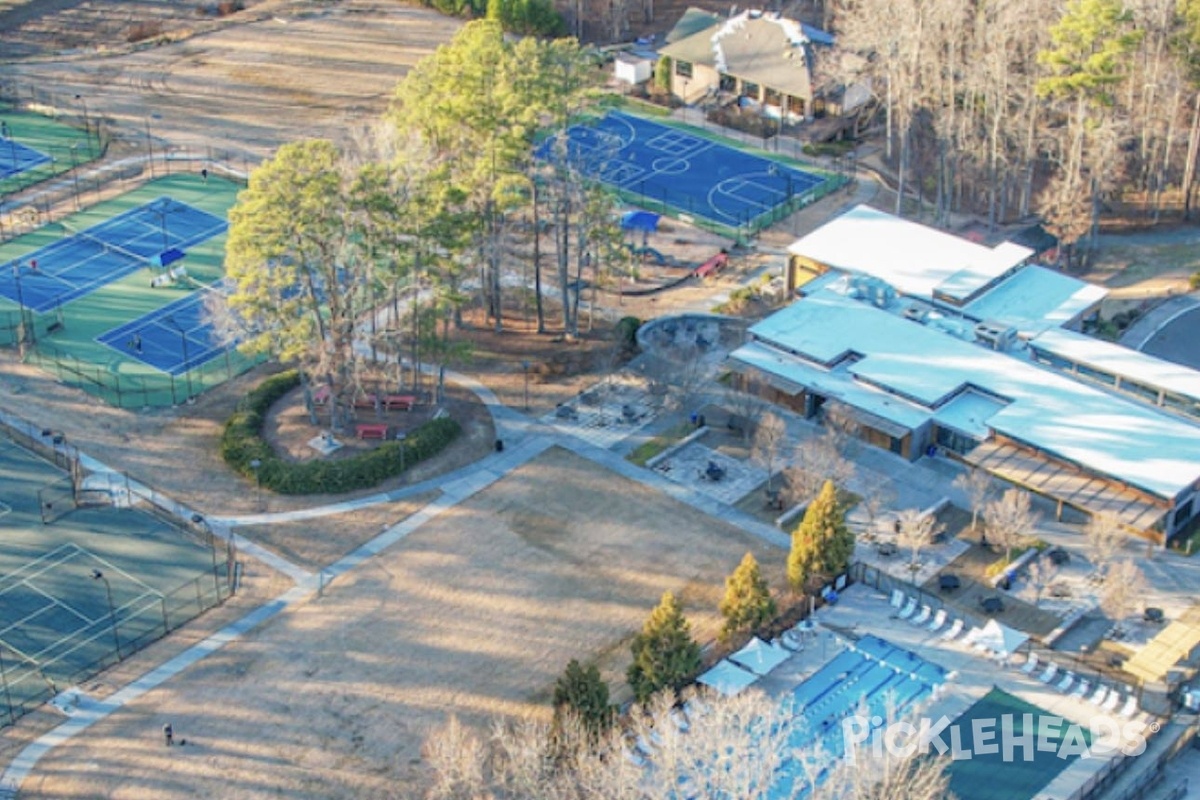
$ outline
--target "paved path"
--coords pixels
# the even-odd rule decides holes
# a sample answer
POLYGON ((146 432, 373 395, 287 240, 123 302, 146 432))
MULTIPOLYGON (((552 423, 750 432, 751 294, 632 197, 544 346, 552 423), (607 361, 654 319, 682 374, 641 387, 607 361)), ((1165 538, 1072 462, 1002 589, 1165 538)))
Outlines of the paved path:
POLYGON ((1135 350, 1143 351, 1155 336, 1180 317, 1192 310, 1200 307, 1200 299, 1192 295, 1183 295, 1166 300, 1135 321, 1121 336, 1120 343, 1135 350))

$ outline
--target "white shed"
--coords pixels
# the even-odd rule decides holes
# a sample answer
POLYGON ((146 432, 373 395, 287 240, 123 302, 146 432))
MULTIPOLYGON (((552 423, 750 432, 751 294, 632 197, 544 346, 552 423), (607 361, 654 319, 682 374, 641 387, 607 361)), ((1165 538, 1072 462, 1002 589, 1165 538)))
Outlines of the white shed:
POLYGON ((652 54, 641 52, 618 52, 614 58, 614 77, 618 80, 632 85, 636 85, 647 81, 652 77, 653 69, 656 59, 652 54))

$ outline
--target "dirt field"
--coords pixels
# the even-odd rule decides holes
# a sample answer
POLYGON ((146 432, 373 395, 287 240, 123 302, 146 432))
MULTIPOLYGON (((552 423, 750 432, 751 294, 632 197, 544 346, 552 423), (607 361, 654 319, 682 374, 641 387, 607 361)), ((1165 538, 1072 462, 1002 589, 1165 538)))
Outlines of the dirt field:
POLYGON ((747 549, 758 551, 778 587, 783 554, 766 554, 736 530, 563 451, 553 449, 475 497, 413 533, 404 542, 334 584, 324 596, 279 617, 241 642, 234 643, 48 755, 21 793, 29 798, 121 797, 129 800, 187 796, 233 798, 413 798, 422 775, 419 748, 425 730, 451 712, 477 724, 499 715, 544 714, 552 683, 571 657, 599 657, 609 677, 624 668, 627 641, 666 588, 681 593, 691 617, 710 630, 722 581, 747 549), (160 728, 168 719, 188 746, 171 750, 162 746, 160 728))
MULTIPOLYGON (((94 31, 87 43, 64 39, 59 45, 83 50, 0 65, 0 79, 49 91, 66 98, 81 94, 93 116, 103 116, 128 137, 144 136, 148 125, 152 136, 178 145, 227 147, 264 157, 282 142, 319 136, 344 141, 352 128, 380 116, 396 84, 416 62, 453 36, 461 23, 430 11, 396 2, 361 0, 327 3, 314 0, 268 0, 223 20, 206 21, 196 16, 196 3, 126 3, 97 0, 83 5, 92 8, 94 31), (163 17, 163 8, 174 11, 163 23, 180 40, 158 46, 134 48, 121 41, 120 30, 131 23, 143 4, 146 16, 163 17)), ((19 54, 32 34, 25 25, 0 32, 0 50, 19 54)))

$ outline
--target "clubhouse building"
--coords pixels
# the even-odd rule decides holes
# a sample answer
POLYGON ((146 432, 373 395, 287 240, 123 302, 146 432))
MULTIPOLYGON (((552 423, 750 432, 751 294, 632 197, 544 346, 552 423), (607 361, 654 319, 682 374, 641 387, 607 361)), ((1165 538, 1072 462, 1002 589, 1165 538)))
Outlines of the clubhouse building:
POLYGON ((1028 262, 1033 251, 1007 242, 990 248, 861 205, 791 245, 787 280, 800 299, 749 329, 748 341, 729 356, 739 386, 813 419, 835 410, 865 441, 911 460, 936 453, 954 457, 1054 501, 1061 516, 1066 507, 1088 514, 1111 512, 1129 529, 1164 543, 1200 513, 1200 373, 1078 332, 1084 322, 1094 316, 1106 290, 1028 262))

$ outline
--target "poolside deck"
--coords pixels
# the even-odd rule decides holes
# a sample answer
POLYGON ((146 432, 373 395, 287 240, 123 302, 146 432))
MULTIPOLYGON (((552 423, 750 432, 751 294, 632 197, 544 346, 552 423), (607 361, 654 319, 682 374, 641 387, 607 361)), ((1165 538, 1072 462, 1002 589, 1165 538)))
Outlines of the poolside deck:
MULTIPOLYGON (((841 593, 838 604, 820 609, 815 619, 822 625, 846 631, 852 636, 873 634, 945 668, 949 674, 949 679, 924 713, 935 719, 945 716, 952 720, 962 714, 996 686, 1052 714, 1084 726, 1093 718, 1104 713, 1089 703, 1072 697, 1021 673, 1018 667, 1002 667, 958 641, 943 641, 938 634, 896 618, 887 596, 870 587, 855 585, 841 593)), ((1037 793, 1036 800, 1067 800, 1094 775, 1104 769, 1107 759, 1099 758, 1077 759, 1037 793)), ((797 658, 817 648, 807 647, 797 658)), ((830 634, 826 631, 818 641, 823 642, 830 634)))

